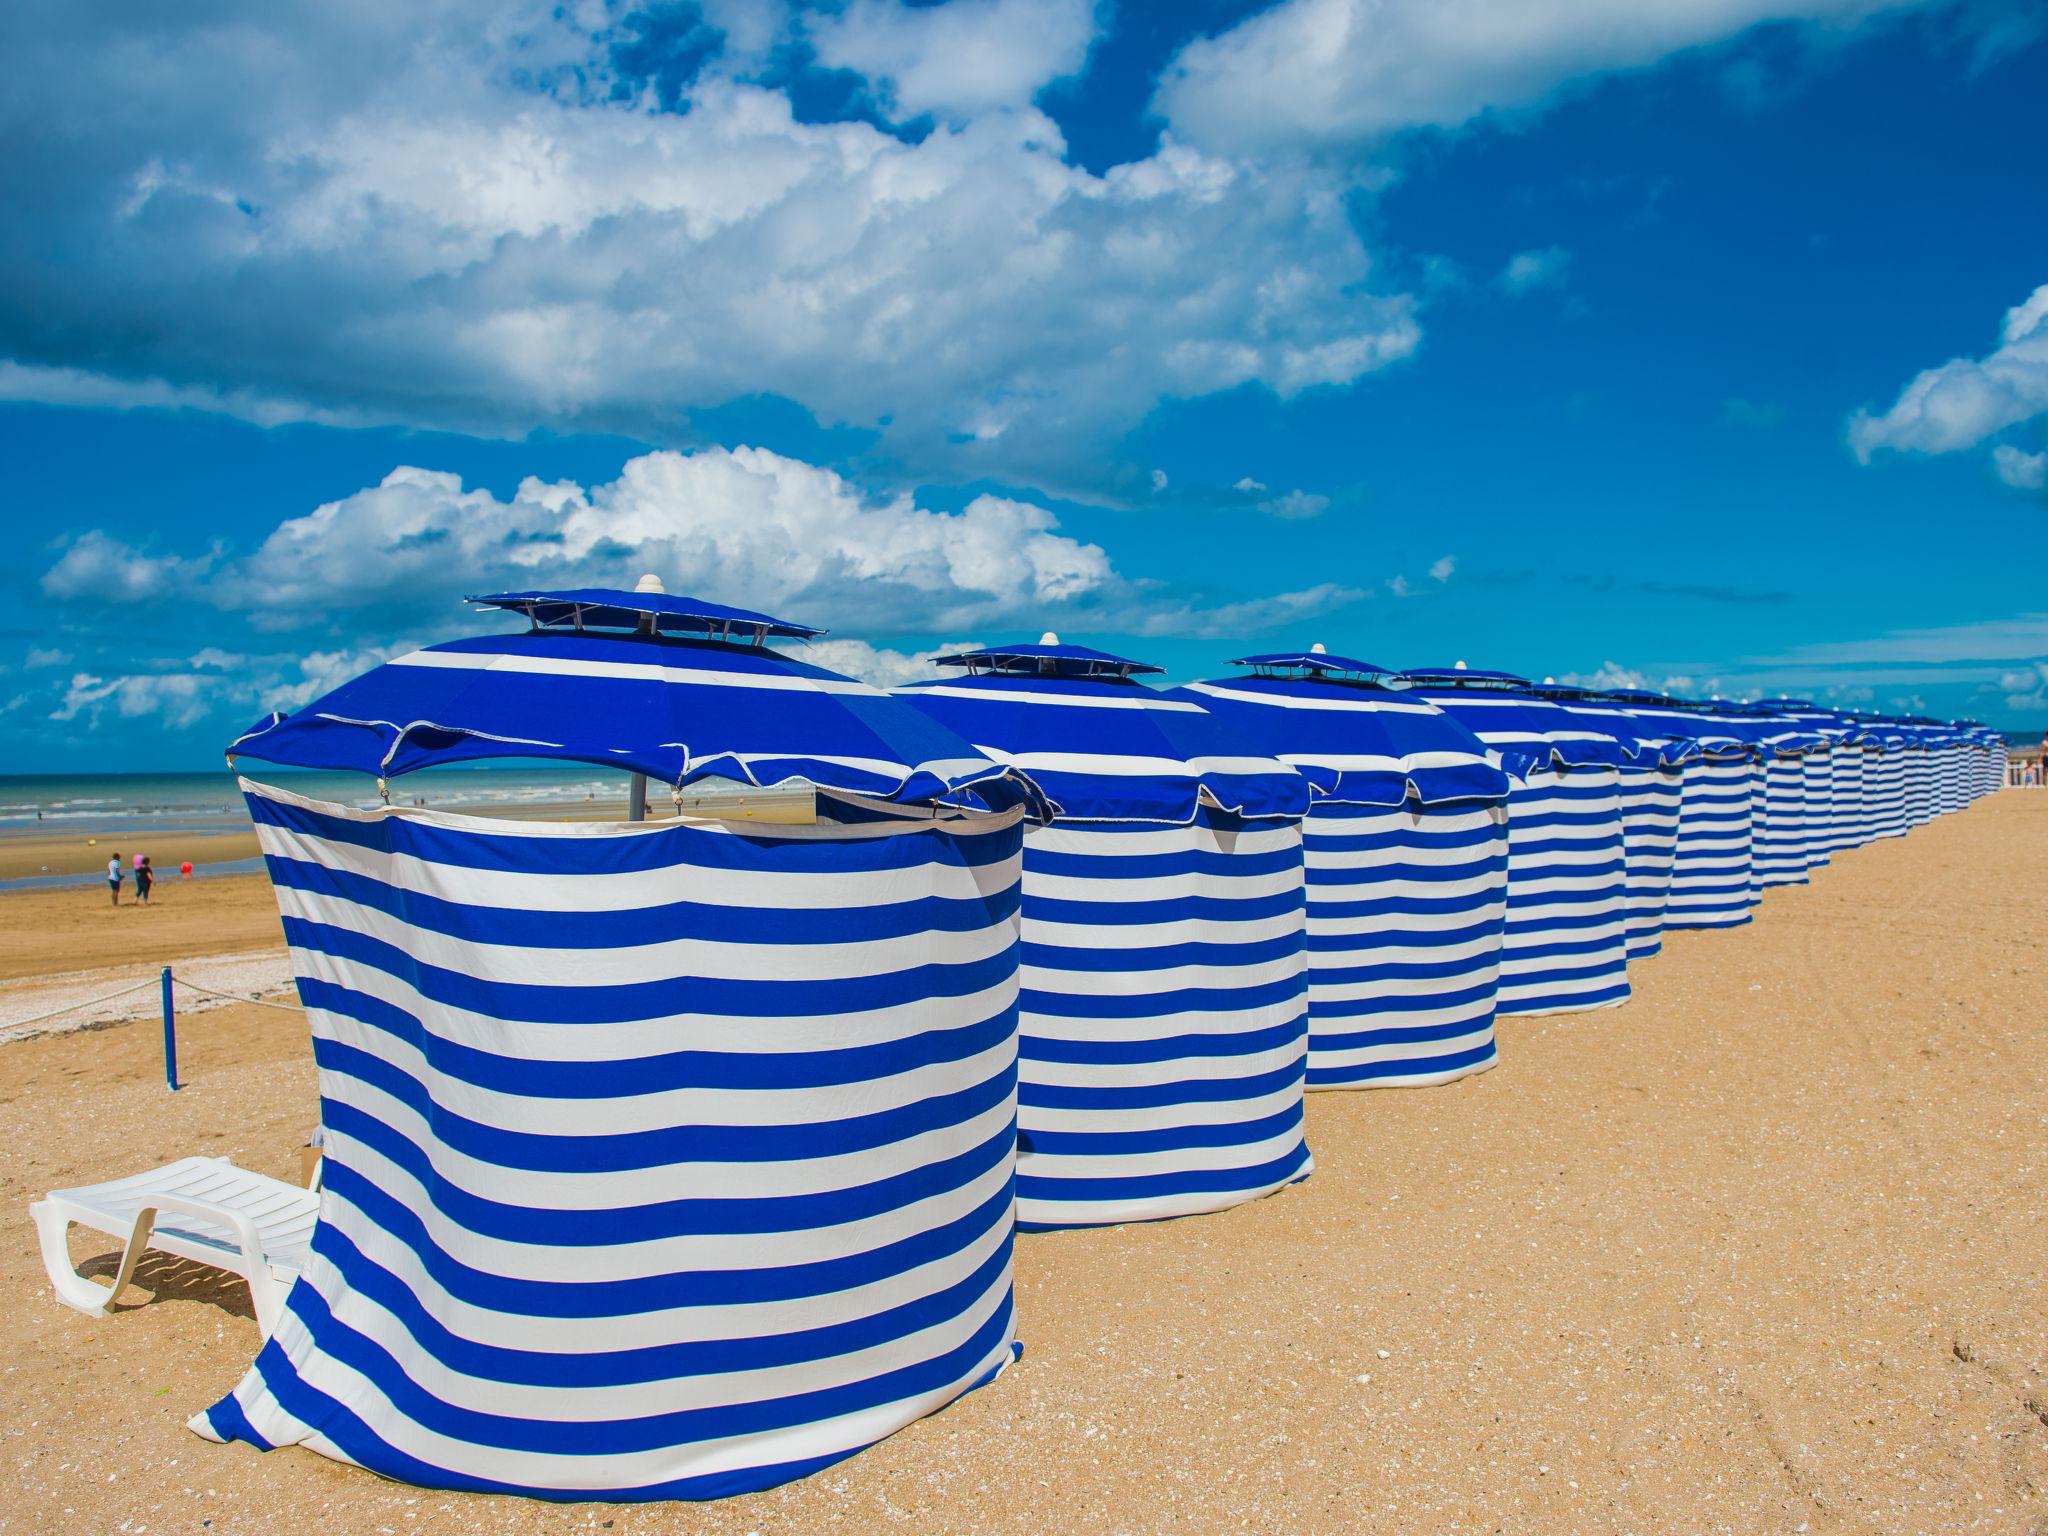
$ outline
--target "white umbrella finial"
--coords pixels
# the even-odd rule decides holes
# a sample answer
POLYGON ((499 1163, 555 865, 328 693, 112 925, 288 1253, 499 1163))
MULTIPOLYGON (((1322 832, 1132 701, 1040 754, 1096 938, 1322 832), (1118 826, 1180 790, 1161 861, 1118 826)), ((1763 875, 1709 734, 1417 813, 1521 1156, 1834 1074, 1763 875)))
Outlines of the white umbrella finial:
POLYGON ((646 594, 665 594, 665 587, 660 577, 648 572, 640 577, 635 588, 636 592, 646 594))
POLYGON ((1319 655, 1326 654, 1326 648, 1321 642, 1312 644, 1310 648, 1310 654, 1319 655))
POLYGON ((1059 637, 1055 632, 1049 631, 1042 633, 1040 645, 1053 646, 1060 644, 1059 637))

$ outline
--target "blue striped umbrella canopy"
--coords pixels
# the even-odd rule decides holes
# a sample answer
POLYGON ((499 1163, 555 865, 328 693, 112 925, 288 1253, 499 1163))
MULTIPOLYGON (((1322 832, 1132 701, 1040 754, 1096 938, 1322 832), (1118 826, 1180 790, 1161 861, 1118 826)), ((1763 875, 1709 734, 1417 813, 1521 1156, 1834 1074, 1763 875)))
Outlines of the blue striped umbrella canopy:
POLYGON ((1559 705, 1537 695, 1534 684, 1516 674, 1461 668, 1413 668, 1398 674, 1399 680, 1418 697, 1426 700, 1476 734, 1498 753, 1510 772, 1518 774, 1549 767, 1620 767, 1625 755, 1615 736, 1576 720, 1559 705))
POLYGON ((1132 674, 1160 669, 1080 647, 1046 645, 992 649, 942 658, 939 665, 959 668, 963 675, 899 689, 897 695, 984 755, 1027 773, 1064 818, 1088 821, 1139 821, 1187 824, 1203 805, 1253 819, 1299 819, 1307 810, 1310 786, 1295 770, 1265 754, 1195 701, 1165 696, 1132 680, 1132 674))
POLYGON ((1310 1172, 1302 1099, 1307 1039, 1301 824, 1310 786, 1191 699, 1164 696, 1131 680, 1139 663, 1047 640, 945 659, 965 675, 899 692, 993 758, 1025 768, 1058 806, 1058 824, 1029 831, 1024 842, 1019 1055, 1017 1209, 1020 1228, 1110 1224, 1213 1212, 1274 1191, 1310 1172))
POLYGON ((1506 794, 1506 777, 1473 733, 1428 702, 1372 681, 1352 667, 1339 676, 1326 655, 1302 653, 1294 657, 1250 656, 1233 664, 1258 667, 1253 676, 1201 682, 1167 696, 1189 698, 1221 716, 1262 749, 1299 771, 1312 786, 1317 801, 1391 807, 1413 800, 1425 805, 1444 801, 1501 800, 1506 794))
POLYGON ((754 644, 669 632, 691 623, 724 633, 819 634, 764 615, 664 595, 585 589, 573 592, 499 595, 477 601, 530 614, 536 625, 529 632, 459 639, 401 655, 286 716, 276 715, 237 738, 228 753, 291 767, 356 770, 386 778, 441 764, 498 758, 542 758, 608 765, 678 787, 710 777, 767 786, 796 783, 891 801, 930 802, 974 787, 986 803, 1008 805, 1028 791, 1014 770, 989 760, 926 715, 868 684, 754 644), (652 601, 663 604, 631 632, 601 632, 593 625, 624 620, 652 601))
POLYGON ((1307 872, 1309 995, 1309 1088, 1431 1086, 1486 1069, 1498 1060, 1494 1021, 1505 910, 1507 777, 1477 737, 1421 698, 1371 681, 1382 669, 1315 650, 1244 657, 1253 675, 1196 683, 1174 694, 1201 702, 1310 780, 1317 797, 1302 831, 1307 872))
POLYGON ((1673 722, 1641 711, 1624 700, 1601 690, 1562 689, 1545 686, 1538 692, 1587 728, 1612 737, 1621 751, 1624 764, 1677 768, 1701 755, 1700 742, 1674 727, 1673 722))

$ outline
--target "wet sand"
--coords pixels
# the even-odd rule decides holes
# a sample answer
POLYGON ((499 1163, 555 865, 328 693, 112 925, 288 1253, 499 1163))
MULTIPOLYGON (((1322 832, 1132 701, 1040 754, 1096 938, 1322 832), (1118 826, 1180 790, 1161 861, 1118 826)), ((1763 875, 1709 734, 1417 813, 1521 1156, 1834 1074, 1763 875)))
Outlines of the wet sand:
POLYGON ((53 973, 128 966, 159 966, 198 956, 283 948, 282 928, 268 877, 254 873, 193 880, 159 879, 147 907, 134 902, 132 884, 125 886, 120 907, 113 907, 103 884, 0 893, 0 981, 53 973))
MULTIPOLYGON (((124 866, 124 900, 134 893, 132 859, 136 853, 147 854, 161 884, 177 880, 180 863, 188 860, 201 868, 256 857, 258 850, 254 830, 246 827, 235 831, 136 833, 104 835, 77 833, 12 836, 0 841, 0 880, 43 875, 103 874, 108 859, 119 851, 124 866)), ((105 905, 105 885, 94 886, 105 905)))
POLYGON ((25 1203, 38 1192, 205 1150, 287 1177, 316 1107, 302 1022, 248 1006, 198 1016, 185 1029, 186 1089, 165 1093, 151 1025, 0 1045, 0 1332, 13 1486, 0 1504, 0 1529, 10 1531, 413 1532, 1215 1531, 1586 1532, 2044 1532, 2048 1519, 2048 921, 2030 895, 2048 864, 2048 792, 2013 791, 1885 844, 1842 855, 1809 886, 1777 889, 1742 931, 1674 936, 1622 1010, 1504 1025, 1500 1068, 1444 1089, 1312 1097, 1313 1179, 1278 1196, 1217 1217, 1021 1240, 1017 1271, 1026 1357, 994 1385, 847 1462, 782 1490, 710 1506, 555 1506, 403 1488, 296 1450, 266 1455, 199 1441, 183 1422, 235 1384, 258 1345, 244 1292, 178 1264, 154 1265, 116 1317, 89 1320, 54 1303, 37 1264, 25 1203))

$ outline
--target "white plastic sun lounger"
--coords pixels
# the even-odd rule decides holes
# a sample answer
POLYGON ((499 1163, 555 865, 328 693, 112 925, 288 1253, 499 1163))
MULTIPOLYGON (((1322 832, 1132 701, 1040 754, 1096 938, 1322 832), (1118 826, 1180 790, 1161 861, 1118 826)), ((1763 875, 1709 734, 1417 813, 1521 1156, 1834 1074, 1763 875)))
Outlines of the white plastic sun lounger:
POLYGON ((280 1319, 284 1298, 306 1262, 319 1207, 319 1193, 240 1168, 225 1159, 194 1156, 128 1178, 54 1192, 31 1206, 47 1271, 60 1301, 84 1313, 103 1316, 129 1281, 143 1252, 150 1248, 241 1276, 247 1281, 259 1329, 267 1339, 280 1319), (125 1241, 125 1249, 110 1289, 77 1273, 70 1260, 67 1236, 72 1224, 86 1226, 125 1241))

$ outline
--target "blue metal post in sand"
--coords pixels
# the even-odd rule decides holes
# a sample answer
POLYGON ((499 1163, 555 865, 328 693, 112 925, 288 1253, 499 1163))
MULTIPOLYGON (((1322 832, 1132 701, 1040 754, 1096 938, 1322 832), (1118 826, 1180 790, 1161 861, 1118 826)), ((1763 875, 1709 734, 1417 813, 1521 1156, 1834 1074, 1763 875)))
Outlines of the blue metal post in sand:
POLYGON ((165 1076, 169 1089, 176 1092, 179 1088, 177 1062, 172 970, 165 966, 161 978, 161 990, 165 1076))

